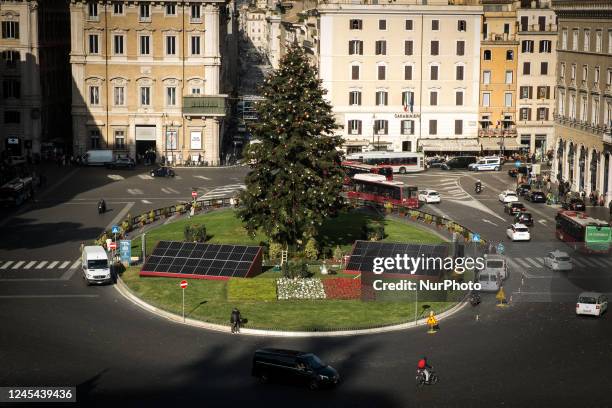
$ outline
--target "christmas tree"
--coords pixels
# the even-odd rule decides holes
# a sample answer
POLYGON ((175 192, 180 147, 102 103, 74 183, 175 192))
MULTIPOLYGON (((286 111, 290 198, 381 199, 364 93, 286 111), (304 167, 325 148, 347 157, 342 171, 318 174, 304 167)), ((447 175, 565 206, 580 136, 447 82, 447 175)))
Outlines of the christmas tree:
POLYGON ((251 170, 246 178, 246 190, 242 192, 238 213, 249 233, 254 234, 257 229, 261 229, 271 241, 279 243, 285 248, 302 247, 311 237, 315 237, 318 229, 326 218, 335 216, 342 207, 341 189, 344 175, 341 166, 341 154, 337 149, 341 144, 341 138, 332 133, 337 127, 330 106, 322 97, 326 92, 317 78, 316 69, 310 65, 302 49, 293 45, 281 60, 279 68, 264 80, 261 92, 265 99, 255 104, 259 120, 250 127, 252 135, 257 142, 249 144, 244 157, 251 165, 251 170))

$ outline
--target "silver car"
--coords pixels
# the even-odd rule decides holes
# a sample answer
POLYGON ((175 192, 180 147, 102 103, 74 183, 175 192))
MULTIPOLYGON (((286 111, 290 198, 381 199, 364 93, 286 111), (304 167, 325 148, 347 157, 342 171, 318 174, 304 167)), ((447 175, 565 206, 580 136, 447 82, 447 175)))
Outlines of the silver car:
POLYGON ((573 265, 572 261, 570 257, 566 252, 555 250, 556 251, 549 252, 544 259, 544 265, 549 268, 555 271, 568 271, 573 270, 573 265))

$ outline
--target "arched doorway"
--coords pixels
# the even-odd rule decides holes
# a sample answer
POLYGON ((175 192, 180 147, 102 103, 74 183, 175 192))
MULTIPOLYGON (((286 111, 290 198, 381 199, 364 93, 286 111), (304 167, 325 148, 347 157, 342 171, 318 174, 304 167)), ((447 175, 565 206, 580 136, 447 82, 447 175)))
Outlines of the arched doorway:
POLYGON ((557 151, 557 180, 561 181, 563 177, 563 163, 564 161, 563 157, 564 153, 565 143, 563 140, 559 140, 557 151))
POLYGON ((596 191, 597 189, 597 174, 598 162, 599 154, 594 149, 591 154, 590 165, 590 185, 591 191, 596 191))
POLYGON ((585 186, 585 179, 586 155, 586 151, 584 147, 585 146, 581 146, 579 152, 579 163, 578 161, 579 166, 578 185, 578 191, 580 191, 584 190, 585 186))

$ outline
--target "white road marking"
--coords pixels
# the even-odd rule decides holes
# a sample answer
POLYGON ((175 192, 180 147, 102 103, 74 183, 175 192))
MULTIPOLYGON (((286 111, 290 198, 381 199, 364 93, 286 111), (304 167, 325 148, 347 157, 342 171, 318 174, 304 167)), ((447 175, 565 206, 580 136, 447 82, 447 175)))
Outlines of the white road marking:
POLYGON ((538 224, 539 223, 543 225, 546 225, 547 221, 548 220, 543 219, 539 219, 541 220, 538 220, 538 224))
POLYGON ((172 193, 176 194, 180 194, 180 192, 172 188, 168 187, 166 189, 172 193))
POLYGON ((66 261, 62 263, 59 267, 59 269, 63 269, 67 267, 70 263, 70 261, 66 261))
POLYGON ((143 200, 145 199, 141 200, 142 203, 147 204, 152 204, 152 202, 148 200, 143 200))
POLYGON ((106 176, 111 179, 116 181, 120 181, 126 179, 123 176, 115 174, 110 174, 106 176))
POLYGON ((590 260, 598 266, 603 267, 607 267, 607 265, 602 261, 598 259, 592 259, 590 260))
POLYGON ((486 223, 493 224, 491 225, 498 226, 498 224, 496 224, 493 222, 489 220, 485 219, 481 220, 486 223))
POLYGON ((526 261, 531 264, 537 268, 542 268, 542 265, 541 265, 531 258, 527 257, 529 258, 525 258, 526 261))
POLYGON ((26 261, 18 261, 16 264, 15 263, 11 269, 17 269, 21 267, 25 262, 26 261))
POLYGON ((28 265, 24 266, 24 269, 30 269, 33 265, 37 263, 37 261, 32 261, 30 262, 26 264, 28 265))
POLYGON ((55 267, 59 262, 60 261, 54 261, 50 263, 47 267, 47 269, 51 269, 55 267))
POLYGON ((573 258, 572 260, 574 264, 581 267, 585 267, 586 265, 580 260, 576 258, 573 258))
POLYGON ((211 179, 205 176, 199 175, 194 175, 195 178, 198 178, 204 180, 211 180, 211 179))
POLYGON ((70 269, 74 269, 76 268, 80 265, 80 261, 79 259, 77 260, 71 265, 70 269))
POLYGON ((531 266, 526 262, 520 258, 515 258, 515 261, 522 265, 525 268, 531 268, 531 266))
POLYGON ((5 262, 1 267, 0 265, 0 269, 6 269, 14 262, 12 261, 9 261, 5 262))
POLYGON ((144 180, 152 180, 153 178, 153 177, 147 174, 139 174, 138 177, 144 180))
POLYGON ((182 180, 182 177, 181 176, 175 175, 174 178, 176 180, 182 180))
POLYGON ((45 261, 40 262, 38 265, 37 265, 35 269, 41 269, 49 262, 45 261))
POLYGON ((585 264, 589 267, 592 267, 597 266, 589 259, 584 259, 583 257, 582 262, 585 264))
POLYGON ((516 270, 520 270, 521 268, 514 260, 510 258, 506 258, 506 259, 508 263, 512 268, 512 269, 516 270))
POLYGON ((59 279, 64 281, 68 280, 73 276, 76 271, 76 268, 80 265, 81 261, 80 259, 76 259, 78 260, 74 261, 70 268, 66 270, 59 279))
POLYGON ((141 195, 145 193, 141 190, 139 189, 127 189, 127 192, 132 195, 141 195))

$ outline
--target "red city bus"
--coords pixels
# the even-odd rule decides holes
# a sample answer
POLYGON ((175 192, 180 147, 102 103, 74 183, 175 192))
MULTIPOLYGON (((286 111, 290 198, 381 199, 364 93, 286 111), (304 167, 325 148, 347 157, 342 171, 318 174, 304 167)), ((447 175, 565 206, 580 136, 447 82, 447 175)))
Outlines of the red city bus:
POLYGON ((612 227, 605 221, 592 218, 581 212, 563 210, 558 212, 556 219, 556 236, 561 240, 574 246, 575 249, 590 253, 609 253, 612 243, 612 227))
POLYGON ((351 184, 351 181, 356 174, 376 174, 383 175, 387 181, 393 181, 393 168, 389 166, 382 165, 376 166, 360 163, 348 161, 343 161, 341 165, 345 172, 344 184, 347 185, 351 184))
POLYGON ((369 174, 356 174, 352 180, 352 189, 347 194, 349 198, 379 203, 385 203, 389 202, 395 205, 416 209, 419 207, 418 190, 417 186, 407 186, 403 182, 382 180, 381 175, 369 174))

